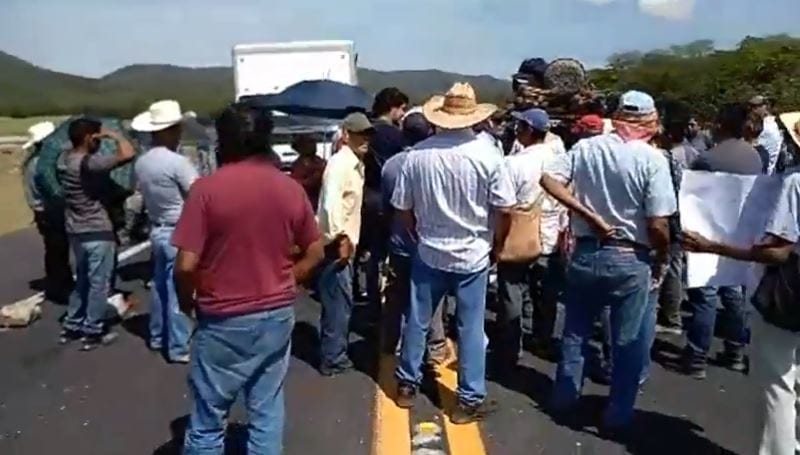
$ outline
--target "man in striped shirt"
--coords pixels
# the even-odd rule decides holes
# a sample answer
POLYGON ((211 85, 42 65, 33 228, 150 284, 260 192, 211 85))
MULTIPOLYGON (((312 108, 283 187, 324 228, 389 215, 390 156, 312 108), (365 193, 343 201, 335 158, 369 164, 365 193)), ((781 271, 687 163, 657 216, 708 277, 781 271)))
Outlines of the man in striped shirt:
POLYGON ((409 154, 397 182, 391 202, 408 229, 413 231, 417 241, 417 254, 411 262, 411 299, 403 336, 401 357, 396 372, 399 383, 397 405, 408 409, 413 406, 416 392, 422 379, 421 366, 432 315, 446 293, 453 292, 457 302, 459 364, 458 369, 458 406, 450 417, 453 423, 464 424, 480 420, 491 410, 486 400, 485 368, 484 319, 487 281, 494 236, 493 220, 499 220, 498 245, 508 233, 508 218, 505 211, 516 203, 514 188, 502 160, 489 143, 477 137, 471 127, 487 119, 496 109, 494 105, 477 104, 474 91, 468 84, 455 84, 445 97, 435 97, 425 104, 423 113, 429 122, 440 128, 440 133, 418 144, 409 154))

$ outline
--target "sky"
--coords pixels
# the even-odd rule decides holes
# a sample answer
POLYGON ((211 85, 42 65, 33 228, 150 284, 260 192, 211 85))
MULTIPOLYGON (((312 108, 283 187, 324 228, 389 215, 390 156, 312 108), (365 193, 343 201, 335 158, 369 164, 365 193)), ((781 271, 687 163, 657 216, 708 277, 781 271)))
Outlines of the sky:
POLYGON ((232 48, 234 44, 297 40, 346 39, 355 41, 360 66, 381 70, 434 68, 448 71, 509 77, 525 57, 571 57, 581 59, 588 67, 602 66, 611 53, 629 50, 648 50, 700 39, 712 39, 721 47, 730 47, 748 35, 787 33, 800 36, 800 9, 796 0, 269 0, 1 0, 0 49, 47 68, 95 78, 132 63, 165 63, 187 66, 230 65, 232 48))

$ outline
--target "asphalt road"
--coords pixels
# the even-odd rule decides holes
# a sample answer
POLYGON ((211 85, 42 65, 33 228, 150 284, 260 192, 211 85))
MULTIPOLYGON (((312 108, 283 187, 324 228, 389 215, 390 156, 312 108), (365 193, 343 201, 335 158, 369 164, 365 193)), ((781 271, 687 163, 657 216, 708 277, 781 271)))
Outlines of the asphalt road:
MULTIPOLYGON (((293 356, 287 381, 286 454, 403 455, 411 453, 411 444, 425 434, 434 434, 425 447, 442 449, 451 455, 610 454, 741 454, 755 437, 754 401, 745 376, 712 367, 707 381, 697 382, 667 369, 683 341, 666 339, 659 341, 651 378, 639 399, 636 429, 631 439, 621 442, 598 438, 595 426, 607 388, 588 383, 581 422, 573 428, 558 426, 544 411, 554 366, 528 354, 517 377, 506 384, 489 383, 490 395, 500 403, 499 412, 481 424, 458 427, 447 424, 441 409, 452 405, 455 373, 446 367, 430 378, 416 408, 410 414, 392 406, 391 358, 377 359, 375 337, 362 323, 357 309, 352 352, 358 371, 334 378, 321 378, 314 369, 317 334, 318 304, 305 296, 297 305, 298 323, 294 333, 293 356), (430 422, 424 429, 417 431, 417 423, 430 422)), ((0 455, 78 454, 107 455, 176 454, 189 406, 185 382, 186 367, 169 365, 146 349, 143 338, 146 314, 127 320, 118 329, 122 335, 115 345, 90 353, 79 353, 76 348, 57 346, 58 321, 64 309, 46 303, 43 318, 30 328, 0 333, 0 455)), ((31 288, 41 276, 41 246, 35 231, 25 230, 0 238, 0 303, 9 303, 32 294, 31 288)), ((146 303, 147 295, 140 280, 146 273, 143 256, 122 267, 122 287, 146 303)), ((244 438, 241 424, 229 428, 229 453, 239 453, 244 438)), ((245 420, 241 410, 236 410, 232 420, 245 420)))

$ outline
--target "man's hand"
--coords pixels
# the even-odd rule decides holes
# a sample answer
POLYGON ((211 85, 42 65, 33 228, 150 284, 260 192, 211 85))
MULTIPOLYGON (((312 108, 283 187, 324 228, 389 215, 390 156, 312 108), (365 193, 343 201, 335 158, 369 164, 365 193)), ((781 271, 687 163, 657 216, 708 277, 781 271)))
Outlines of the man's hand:
POLYGON ((599 240, 604 240, 609 238, 615 232, 615 228, 604 221, 599 215, 596 214, 590 218, 590 227, 594 230, 596 235, 599 240))
POLYGON ((101 128, 100 132, 93 135, 93 139, 103 139, 107 138, 117 140, 121 139, 121 135, 117 132, 113 130, 106 128, 101 128))
POLYGON ((667 265, 662 262, 657 262, 652 265, 651 271, 651 283, 650 292, 654 291, 660 288, 663 283, 666 273, 667 269, 667 265))
POLYGON ((337 238, 338 247, 337 245, 338 258, 337 262, 344 264, 352 258, 355 253, 355 248, 353 244, 347 235, 343 234, 337 238))
POLYGON ((705 253, 709 253, 713 252, 713 247, 714 243, 698 233, 691 231, 684 231, 682 235, 682 244, 685 250, 692 252, 705 253))

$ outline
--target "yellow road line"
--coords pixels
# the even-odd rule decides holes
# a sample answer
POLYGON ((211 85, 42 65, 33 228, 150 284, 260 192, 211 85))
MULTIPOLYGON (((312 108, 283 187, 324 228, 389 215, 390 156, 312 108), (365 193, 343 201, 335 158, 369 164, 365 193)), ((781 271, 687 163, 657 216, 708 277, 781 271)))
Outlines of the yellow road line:
POLYGON ((472 423, 464 425, 455 425, 451 423, 448 417, 456 406, 457 402, 456 392, 457 384, 457 374, 454 369, 457 361, 451 340, 448 339, 448 345, 452 354, 450 358, 437 368, 437 379, 439 395, 445 412, 444 421, 445 430, 451 455, 485 455, 486 451, 482 440, 478 423, 472 423))
POLYGON ((408 410, 397 407, 393 399, 397 386, 394 376, 395 360, 393 355, 380 354, 378 380, 375 401, 372 447, 371 455, 411 455, 411 442, 409 416, 408 410))

